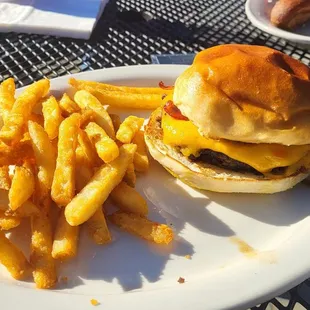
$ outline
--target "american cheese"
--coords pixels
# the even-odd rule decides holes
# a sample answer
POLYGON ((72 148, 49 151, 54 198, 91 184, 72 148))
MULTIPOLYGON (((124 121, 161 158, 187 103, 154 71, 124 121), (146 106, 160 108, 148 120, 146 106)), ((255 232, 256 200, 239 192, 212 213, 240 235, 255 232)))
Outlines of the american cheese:
POLYGON ((163 142, 168 145, 177 146, 181 146, 183 154, 188 157, 191 154, 198 156, 200 149, 209 149, 214 151, 223 153, 231 158, 245 163, 251 166, 260 172, 265 173, 277 167, 283 167, 290 166, 300 161, 310 150, 310 145, 287 146, 276 144, 253 144, 237 142, 226 140, 216 140, 204 137, 200 134, 197 127, 192 122, 188 121, 174 119, 166 113, 163 113, 162 121, 163 137, 163 142))

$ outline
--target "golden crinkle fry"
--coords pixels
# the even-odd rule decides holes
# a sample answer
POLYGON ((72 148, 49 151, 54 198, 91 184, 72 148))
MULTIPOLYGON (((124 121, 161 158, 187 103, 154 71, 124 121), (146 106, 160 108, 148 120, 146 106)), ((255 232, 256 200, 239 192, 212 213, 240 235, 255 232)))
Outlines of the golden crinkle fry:
POLYGON ((19 226, 21 222, 21 220, 19 217, 6 215, 5 212, 1 211, 0 212, 0 230, 4 230, 5 231, 10 230, 14 228, 19 226))
POLYGON ((172 241, 173 237, 173 232, 171 228, 165 224, 161 224, 153 222, 139 215, 133 213, 129 213, 118 211, 108 217, 111 222, 123 229, 142 238, 156 243, 163 244, 168 244, 172 241))
POLYGON ((59 127, 63 119, 59 105, 57 101, 53 95, 46 100, 42 103, 42 111, 44 118, 44 128, 50 140, 52 140, 58 136, 59 127))
POLYGON ((75 151, 77 143, 77 137, 80 124, 80 116, 78 113, 74 113, 64 120, 61 124, 59 129, 58 148, 58 153, 52 186, 51 193, 52 199, 60 206, 65 206, 71 201, 75 194, 75 151))
POLYGON ((12 108, 15 101, 15 85, 14 80, 13 78, 9 78, 1 83, 0 86, 0 115, 4 121, 5 120, 6 120, 12 108))
POLYGON ((134 116, 129 116, 122 122, 117 132, 116 137, 120 142, 125 143, 130 143, 136 134, 140 129, 143 124, 144 120, 145 119, 134 116))
POLYGON ((97 82, 77 80, 73 78, 69 79, 69 84, 75 88, 79 90, 85 90, 89 92, 99 99, 103 105, 109 105, 115 107, 125 108, 144 109, 155 109, 162 105, 162 96, 172 93, 172 90, 157 88, 130 87, 122 86, 116 86, 97 82))
POLYGON ((42 212, 37 216, 33 216, 31 219, 31 227, 32 231, 31 246, 31 250, 30 261, 34 269, 33 272, 33 277, 37 288, 45 289, 54 287, 57 281, 56 269, 55 262, 52 256, 52 246, 53 240, 50 219, 42 212))
POLYGON ((16 217, 21 218, 28 217, 39 214, 39 208, 29 200, 25 202, 15 211, 11 210, 9 206, 9 204, 8 191, 0 189, 0 212, 4 212, 5 215, 11 217, 16 217))
POLYGON ((109 197, 121 211, 110 215, 111 221, 120 227, 145 239, 164 244, 170 242, 173 236, 170 228, 165 225, 154 223, 146 219, 148 208, 146 200, 134 189, 137 177, 136 172, 145 172, 149 165, 142 127, 144 119, 134 116, 128 116, 122 123, 118 114, 109 114, 107 105, 145 109, 161 105, 161 97, 173 91, 157 88, 140 88, 120 86, 70 79, 70 83, 76 90, 73 101, 65 92, 58 101, 50 92, 50 80, 41 80, 30 85, 16 97, 14 79, 8 79, 0 84, 0 264, 4 265, 15 279, 25 279, 31 272, 37 288, 46 289, 54 287, 57 282, 56 260, 61 262, 75 257, 79 249, 79 241, 80 225, 85 224, 91 239, 98 245, 105 245, 113 240, 106 220, 103 205, 109 197), (20 225, 22 221, 31 224, 30 258, 28 262, 23 253, 4 234, 20 225))
POLYGON ((133 162, 131 162, 128 167, 125 174, 124 179, 124 180, 129 186, 134 187, 135 187, 136 182, 136 178, 135 169, 133 162))
POLYGON ((20 140, 23 134, 23 129, 29 118, 33 109, 40 99, 46 96, 49 90, 50 84, 49 80, 44 79, 34 83, 26 88, 17 99, 16 99, 10 112, 4 121, 4 125, 0 131, 0 139, 5 142, 9 144, 20 140))
POLYGON ((149 161, 147 153, 147 149, 144 138, 144 132, 140 130, 135 135, 132 141, 132 143, 136 144, 137 145, 137 149, 135 153, 133 162, 134 164, 135 170, 138 172, 145 172, 148 170, 149 166, 149 161))
POLYGON ((3 232, 0 231, 0 263, 4 265, 10 273, 12 277, 19 280, 24 279, 31 273, 31 266, 27 260, 22 252, 5 236, 3 232))
POLYGON ((78 241, 79 235, 79 226, 72 226, 68 224, 65 218, 64 214, 64 210, 62 209, 59 214, 59 216, 54 236, 52 255, 54 259, 64 260, 72 258, 76 256, 77 252, 78 241))
POLYGON ((118 207, 124 211, 134 213, 142 216, 146 216, 148 213, 148 208, 147 204, 145 200, 135 189, 128 185, 124 182, 121 182, 111 193, 111 197, 113 201, 118 207))
POLYGON ((79 225, 85 222, 94 215, 98 208, 101 207, 113 189, 120 183, 124 176, 129 164, 133 160, 133 156, 136 149, 136 146, 132 144, 128 144, 120 147, 120 155, 113 162, 104 165, 98 170, 90 181, 72 200, 66 207, 65 212, 66 219, 69 224, 73 226, 79 225))
POLYGON ((79 130, 78 137, 78 144, 76 150, 76 159, 80 161, 79 162, 89 166, 98 166, 102 164, 102 162, 99 157, 94 146, 88 137, 85 131, 83 130, 79 130))
POLYGON ((4 166, 0 167, 0 189, 9 190, 11 185, 11 180, 9 174, 9 166, 4 166))
POLYGON ((102 207, 99 207, 93 216, 86 222, 89 234, 96 244, 105 244, 110 243, 112 239, 106 221, 105 216, 103 212, 102 207))
POLYGON ((110 114, 110 117, 112 121, 115 132, 117 132, 121 124, 121 120, 119 116, 120 115, 114 114, 110 114))
POLYGON ((115 141, 110 138, 106 133, 100 126, 93 122, 91 122, 86 126, 85 131, 91 141, 95 147, 97 151, 98 156, 105 162, 108 163, 112 161, 119 156, 119 149, 115 141))
POLYGON ((18 165, 22 165, 24 161, 30 161, 34 158, 34 154, 30 141, 26 140, 28 141, 21 141, 11 146, 0 144, 0 166, 18 165))
POLYGON ((103 128, 110 138, 114 139, 115 137, 115 133, 112 121, 107 111, 97 99, 97 98, 92 95, 88 92, 83 90, 79 91, 77 91, 74 96, 74 99, 81 109, 87 109, 92 110, 95 114, 96 123, 101 127, 103 128))
POLYGON ((43 127, 36 123, 29 120, 28 124, 28 128, 35 159, 37 167, 38 172, 37 176, 39 180, 47 189, 51 189, 52 184, 56 165, 56 151, 54 147, 50 141, 48 136, 43 127))
POLYGON ((76 102, 74 102, 65 92, 59 102, 60 107, 67 116, 73 113, 79 112, 80 111, 80 107, 78 106, 76 102))
POLYGON ((34 191, 35 187, 35 181, 34 176, 31 170, 27 167, 20 166, 16 166, 10 190, 9 191, 9 196, 10 206, 11 210, 15 211, 17 209, 30 198, 34 191))

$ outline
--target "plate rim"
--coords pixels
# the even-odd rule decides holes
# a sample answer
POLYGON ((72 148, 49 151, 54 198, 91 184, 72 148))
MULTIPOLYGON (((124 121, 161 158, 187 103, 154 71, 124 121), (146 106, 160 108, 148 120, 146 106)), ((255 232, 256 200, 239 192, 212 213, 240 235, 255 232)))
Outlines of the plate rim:
MULTIPOLYGON (((197 300, 202 299, 206 290, 203 285, 204 281, 200 280, 197 287, 197 281, 187 283, 183 285, 170 287, 172 288, 165 287, 155 290, 126 292, 114 295, 112 299, 117 296, 121 297, 114 307, 112 300, 103 303, 102 306, 106 309, 118 309, 120 299, 122 299, 122 305, 128 303, 128 309, 134 309, 137 305, 134 300, 143 295, 143 304, 149 302, 149 309, 158 309, 159 306, 168 306, 172 309, 187 309, 190 304, 193 309, 205 310, 208 305, 207 303, 201 304, 197 300), (171 300, 171 290, 176 290, 178 294, 187 294, 190 300, 185 302, 187 298, 179 300, 171 300), (155 304, 154 299, 158 301, 155 304)), ((22 291, 21 296, 26 296, 25 304, 30 301, 33 310, 41 310, 43 301, 45 310, 51 310, 60 307, 60 309, 71 309, 73 306, 76 310, 87 309, 87 301, 89 305, 89 309, 93 309, 88 301, 89 296, 50 290, 48 291, 40 291, 33 289, 26 288, 13 284, 8 284, 4 282, 0 282, 1 291, 0 295, 3 299, 4 306, 10 297, 16 295, 16 291, 22 291), (33 303, 34 300, 39 301, 38 306, 33 303), (67 299, 71 300, 68 303, 67 299)), ((310 262, 303 257, 302 261, 296 266, 294 276, 291 273, 287 276, 273 282, 273 284, 260 290, 256 295, 250 294, 243 296, 241 300, 230 294, 230 297, 225 296, 218 302, 208 309, 239 309, 242 307, 249 307, 254 306, 288 290, 309 277, 310 273, 310 262)), ((140 72, 151 77, 154 75, 154 70, 158 73, 163 72, 164 75, 166 70, 179 70, 186 69, 188 65, 137 65, 133 66, 116 67, 76 73, 51 79, 51 86, 55 83, 61 83, 70 77, 78 77, 85 76, 89 79, 92 79, 92 75, 99 75, 103 72, 107 73, 107 79, 109 79, 109 72, 119 74, 125 71, 130 72, 134 69, 132 76, 136 75, 140 72)), ((308 242, 307 234, 302 234, 299 240, 304 243, 308 242)), ((177 77, 176 71, 169 71, 169 76, 177 77)), ((94 293, 94 298, 99 298, 104 296, 104 294, 99 296, 94 293)), ((14 299, 7 305, 14 305, 14 299)), ((18 303, 15 305, 19 305, 20 298, 16 298, 18 303)), ((104 76, 100 79, 104 81, 104 76)), ((310 258, 310 248, 308 252, 310 258)), ((254 268, 259 265, 254 264, 254 268)), ((310 228, 306 228, 309 232, 310 228)), ((111 298, 110 294, 107 298, 111 298)), ((97 309, 101 309, 100 305, 97 309)))
MULTIPOLYGON (((290 41, 297 43, 310 44, 310 34, 309 36, 305 35, 297 34, 278 28, 272 25, 268 25, 264 23, 257 18, 255 12, 254 14, 251 8, 251 6, 256 0, 247 0, 245 6, 245 12, 248 18, 253 25, 259 29, 271 35, 290 41)), ((264 1, 260 1, 260 3, 264 3, 264 1)))

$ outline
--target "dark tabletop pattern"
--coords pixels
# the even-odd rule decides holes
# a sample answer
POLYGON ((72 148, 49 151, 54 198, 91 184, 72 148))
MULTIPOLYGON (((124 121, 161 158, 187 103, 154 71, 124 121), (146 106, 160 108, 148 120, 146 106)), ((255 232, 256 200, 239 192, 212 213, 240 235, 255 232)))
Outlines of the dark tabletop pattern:
MULTIPOLYGON (((243 0, 110 0, 89 41, 38 35, 16 34, 17 33, 0 34, 0 81, 9 77, 14 77, 18 86, 24 86, 43 77, 52 78, 70 73, 98 69, 108 67, 151 63, 151 54, 163 54, 194 53, 210 46, 227 43, 240 43, 264 45, 278 49, 310 65, 310 51, 264 33, 252 26, 245 16, 243 0)), ((277 309, 293 309, 296 303, 303 305, 306 309, 310 309, 310 305, 307 301, 309 280, 282 296, 281 303, 276 298, 252 309, 265 309, 272 304, 277 309)))

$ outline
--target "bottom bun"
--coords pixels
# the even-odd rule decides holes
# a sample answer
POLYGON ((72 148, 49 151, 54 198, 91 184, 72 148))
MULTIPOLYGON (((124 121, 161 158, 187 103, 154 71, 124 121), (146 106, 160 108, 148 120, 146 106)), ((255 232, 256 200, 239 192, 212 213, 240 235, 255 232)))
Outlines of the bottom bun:
POLYGON ((268 194, 285 191, 291 188, 309 176, 309 173, 300 173, 287 177, 271 179, 249 173, 240 173, 223 169, 213 165, 202 163, 192 162, 180 152, 177 147, 172 147, 164 144, 161 126, 161 117, 162 109, 160 108, 153 112, 145 129, 145 140, 151 155, 156 160, 169 172, 175 177, 190 186, 195 188, 217 192, 236 193, 255 193, 268 194))

